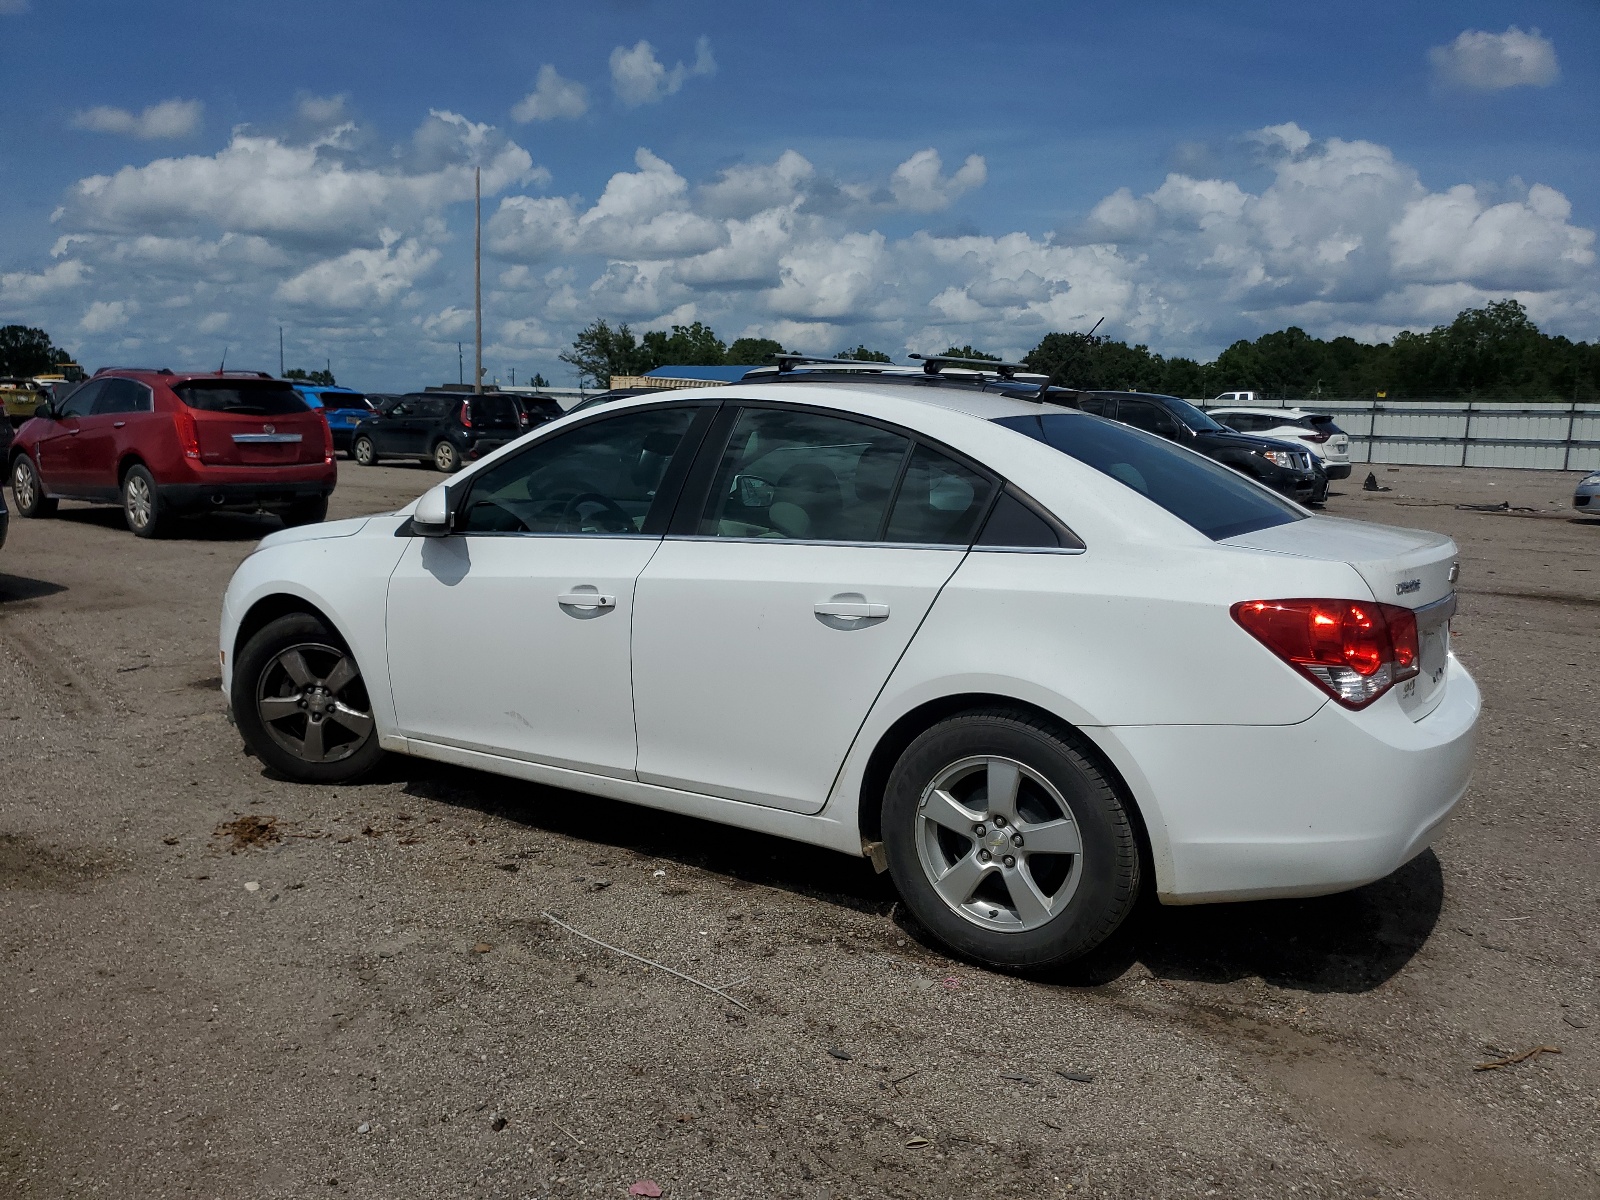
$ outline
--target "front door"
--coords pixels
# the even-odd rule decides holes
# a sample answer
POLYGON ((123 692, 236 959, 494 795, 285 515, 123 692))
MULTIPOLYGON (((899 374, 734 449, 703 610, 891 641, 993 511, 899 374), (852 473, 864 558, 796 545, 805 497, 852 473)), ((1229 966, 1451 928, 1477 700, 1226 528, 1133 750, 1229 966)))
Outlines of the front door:
POLYGON ((804 813, 820 810, 861 723, 940 591, 962 560, 993 495, 994 480, 898 433, 835 416, 797 409, 749 407, 739 414, 694 526, 668 536, 640 577, 635 597, 633 678, 641 780, 804 813))
POLYGON ((84 489, 86 475, 80 443, 86 423, 95 403, 113 380, 97 379, 90 381, 70 394, 57 410, 57 419, 46 422, 37 447, 39 472, 46 491, 52 494, 80 495, 84 489))
POLYGON ((443 538, 415 538, 391 578, 387 618, 391 677, 400 730, 405 736, 623 778, 634 778, 636 751, 629 661, 636 578, 659 546, 675 488, 667 468, 694 449, 684 444, 710 417, 706 407, 680 405, 609 413, 562 431, 463 481, 455 533, 443 538))

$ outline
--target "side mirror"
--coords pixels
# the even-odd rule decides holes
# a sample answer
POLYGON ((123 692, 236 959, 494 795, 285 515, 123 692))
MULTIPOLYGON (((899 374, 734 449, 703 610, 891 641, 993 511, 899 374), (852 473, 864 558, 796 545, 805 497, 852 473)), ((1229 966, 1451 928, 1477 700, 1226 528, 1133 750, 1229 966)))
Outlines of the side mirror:
POLYGON ((450 485, 441 484, 431 489, 420 498, 414 511, 411 524, 413 534, 426 537, 443 537, 450 533, 454 522, 456 498, 450 485))
POLYGON ((48 420, 56 420, 56 415, 49 401, 42 401, 35 409, 32 415, 35 417, 48 420))

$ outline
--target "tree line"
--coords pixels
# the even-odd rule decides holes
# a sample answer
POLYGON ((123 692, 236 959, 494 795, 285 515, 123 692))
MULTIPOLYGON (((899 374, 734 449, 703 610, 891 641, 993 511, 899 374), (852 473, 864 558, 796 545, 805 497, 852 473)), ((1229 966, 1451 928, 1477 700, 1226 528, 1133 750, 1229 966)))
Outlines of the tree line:
MULTIPOLYGON (((1276 397, 1320 398, 1600 400, 1600 343, 1578 342, 1541 332, 1518 301, 1507 299, 1461 311, 1453 321, 1422 333, 1400 332, 1391 342, 1364 343, 1347 336, 1320 340, 1296 326, 1231 344, 1211 363, 1153 352, 1148 347, 1090 333, 1048 333, 1022 360, 1030 370, 1046 373, 1058 384, 1083 389, 1143 391, 1206 399, 1227 391, 1250 390, 1276 397)), ((728 345, 701 321, 636 336, 627 324, 612 326, 602 318, 588 325, 561 356, 584 380, 604 388, 613 375, 638 375, 672 365, 760 365, 785 347, 767 338, 739 338, 728 345)), ((890 355, 861 345, 839 351, 837 358, 889 362, 890 355)), ((990 359, 994 356, 968 345, 945 350, 951 356, 990 359)))

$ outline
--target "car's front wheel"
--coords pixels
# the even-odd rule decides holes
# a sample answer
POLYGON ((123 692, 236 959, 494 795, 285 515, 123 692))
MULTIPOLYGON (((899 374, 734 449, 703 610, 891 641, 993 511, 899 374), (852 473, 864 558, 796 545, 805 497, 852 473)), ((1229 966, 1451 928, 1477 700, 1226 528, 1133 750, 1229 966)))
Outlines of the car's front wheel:
POLYGON ((1038 717, 1001 708, 956 715, 921 734, 902 754, 891 775, 883 806, 883 836, 891 875, 908 908, 928 930, 954 951, 990 966, 1020 970, 1059 967, 1088 953, 1112 934, 1134 907, 1140 887, 1140 847, 1127 809, 1111 782, 1073 738, 1038 717))
POLYGON ((152 475, 143 465, 134 465, 125 474, 122 487, 123 510, 127 526, 137 537, 151 538, 161 536, 171 524, 168 506, 161 498, 152 475))
POLYGON ((312 614, 294 613, 275 620, 253 635, 239 652, 231 680, 230 698, 235 718, 247 745, 264 763, 290 778, 305 782, 336 783, 354 779, 371 769, 382 756, 365 682, 355 658, 337 635, 312 614))
POLYGON ((37 470, 29 456, 20 453, 13 464, 11 480, 15 506, 19 515, 26 518, 42 518, 54 515, 58 507, 58 500, 45 495, 37 470))
POLYGON ((353 440, 350 451, 350 456, 358 465, 369 466, 374 465, 379 461, 374 442, 369 436, 361 435, 353 440))

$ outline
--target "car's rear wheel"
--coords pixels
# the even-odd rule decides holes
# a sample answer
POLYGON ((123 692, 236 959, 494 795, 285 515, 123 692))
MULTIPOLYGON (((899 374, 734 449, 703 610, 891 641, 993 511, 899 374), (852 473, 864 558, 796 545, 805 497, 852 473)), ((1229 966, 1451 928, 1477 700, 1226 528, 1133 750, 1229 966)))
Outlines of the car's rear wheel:
POLYGON ((374 442, 371 438, 365 435, 360 435, 353 440, 350 451, 350 456, 358 465, 369 466, 377 464, 378 458, 374 442))
POLYGON ((366 687, 357 662, 343 642, 323 621, 308 613, 294 613, 275 620, 253 635, 238 654, 231 682, 230 697, 235 719, 248 746, 264 763, 290 778, 305 782, 336 783, 354 779, 372 768, 382 757, 366 687))
POLYGON ((435 468, 442 473, 453 473, 460 468, 462 461, 460 452, 453 443, 447 440, 441 440, 433 447, 432 456, 432 461, 435 468))
POLYGON ((45 495, 36 469, 30 457, 20 453, 13 464, 11 481, 16 510, 20 516, 28 518, 41 518, 53 516, 58 508, 58 500, 45 495))
POLYGON ((328 497, 322 496, 314 499, 298 501, 288 507, 282 514, 282 519, 287 527, 294 527, 320 523, 326 519, 329 503, 328 497))
POLYGON ((959 715, 934 726, 910 743, 891 774, 883 807, 883 834, 890 872, 909 909, 929 931, 954 951, 990 966, 1020 970, 1057 967, 1085 955, 1112 934, 1134 907, 1140 887, 1140 849, 1128 811, 1112 783, 1073 738, 1041 718, 995 708, 959 715))
POLYGON ((126 523, 131 532, 140 537, 151 538, 161 536, 170 526, 171 520, 167 505, 162 501, 151 473, 141 465, 135 465, 126 472, 122 486, 122 504, 126 523))

